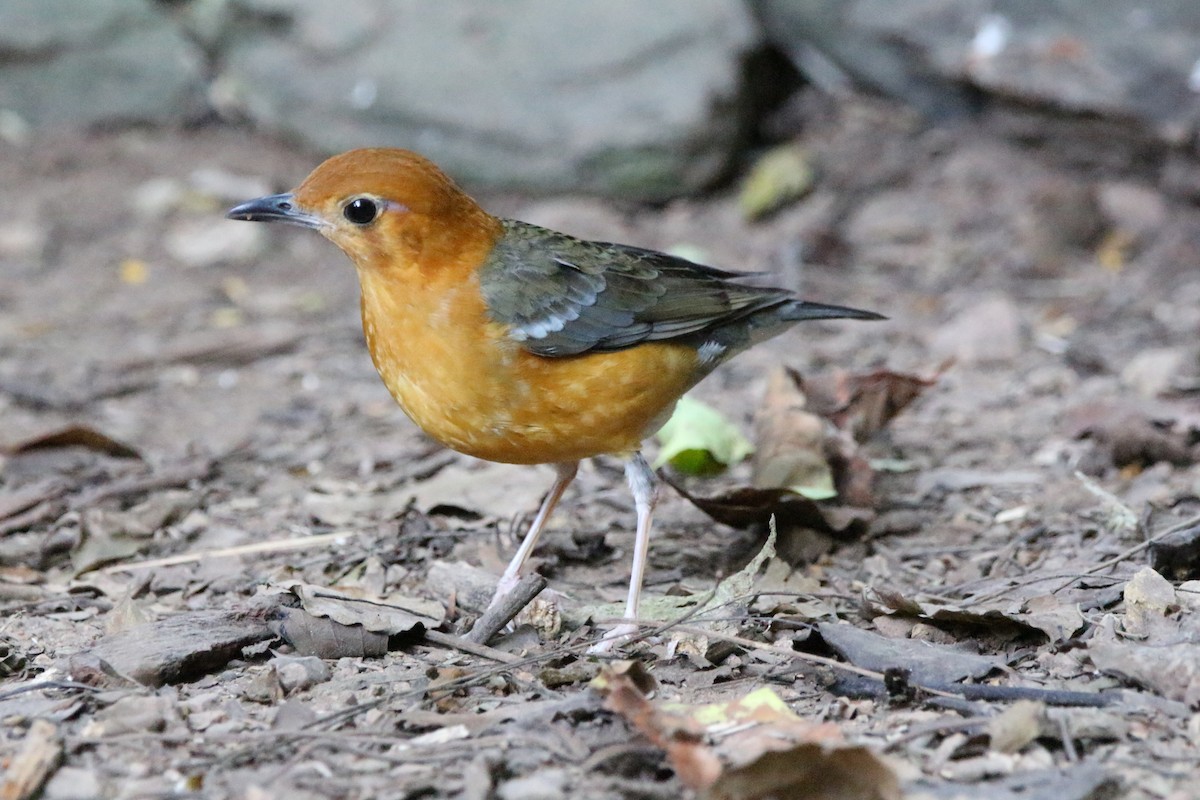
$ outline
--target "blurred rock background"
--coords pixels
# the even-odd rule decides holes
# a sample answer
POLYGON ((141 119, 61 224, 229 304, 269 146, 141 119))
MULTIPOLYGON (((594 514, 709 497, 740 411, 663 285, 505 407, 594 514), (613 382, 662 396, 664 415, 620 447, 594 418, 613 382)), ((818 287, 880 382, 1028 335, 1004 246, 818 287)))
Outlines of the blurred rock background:
POLYGON ((787 97, 806 80, 831 93, 854 85, 904 100, 932 120, 992 114, 996 127, 1015 139, 1041 138, 1073 160, 1148 173, 1177 192, 1200 194, 1193 163, 1200 117, 1200 4, 1190 0, 813 0, 595 0, 508 0, 502 3, 454 0, 7 0, 0 5, 0 137, 20 140, 49 128, 196 124, 216 117, 277 134, 320 153, 367 145, 398 145, 420 150, 471 185, 539 192, 582 191, 615 198, 657 200, 701 190, 729 175, 749 146, 788 134, 787 97))

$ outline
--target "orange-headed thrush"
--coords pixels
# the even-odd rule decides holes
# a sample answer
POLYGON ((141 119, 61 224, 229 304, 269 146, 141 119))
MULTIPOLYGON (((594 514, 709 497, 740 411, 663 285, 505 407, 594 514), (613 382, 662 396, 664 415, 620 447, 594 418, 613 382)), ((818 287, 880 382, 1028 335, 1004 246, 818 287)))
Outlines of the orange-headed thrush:
POLYGON ((586 240, 487 213, 430 161, 404 149, 359 149, 330 158, 315 169, 294 192, 257 198, 229 210, 229 219, 284 222, 315 229, 343 250, 355 265, 360 283, 363 328, 371 357, 389 391, 408 416, 434 439, 457 451, 496 462, 555 465, 558 476, 500 582, 493 604, 513 587, 548 518, 584 458, 610 453, 623 457, 636 508, 637 528, 624 622, 607 635, 607 646, 634 633, 655 500, 655 476, 640 452, 641 442, 667 420, 678 398, 727 359, 803 320, 836 318, 881 319, 873 312, 803 301, 787 290, 746 285, 739 275, 648 249, 586 240))

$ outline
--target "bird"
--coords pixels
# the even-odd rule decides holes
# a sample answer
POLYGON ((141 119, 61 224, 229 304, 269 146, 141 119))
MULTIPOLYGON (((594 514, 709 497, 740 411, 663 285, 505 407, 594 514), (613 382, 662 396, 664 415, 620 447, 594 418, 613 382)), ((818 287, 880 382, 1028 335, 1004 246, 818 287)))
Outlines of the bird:
POLYGON ((498 583, 493 606, 515 586, 548 521, 583 459, 605 455, 622 457, 636 512, 634 550, 623 619, 604 634, 593 650, 606 653, 634 638, 657 494, 656 475, 642 454, 642 443, 666 421, 681 396, 731 357, 806 320, 845 318, 863 320, 885 319, 875 312, 802 300, 791 291, 746 284, 747 275, 707 266, 677 256, 624 244, 586 240, 527 223, 490 215, 428 158, 400 148, 364 148, 337 154, 317 166, 293 191, 254 198, 227 211, 232 220, 286 223, 316 230, 344 252, 357 270, 363 331, 369 354, 384 384, 401 409, 429 436, 453 450, 493 462, 554 465, 555 480, 498 583))

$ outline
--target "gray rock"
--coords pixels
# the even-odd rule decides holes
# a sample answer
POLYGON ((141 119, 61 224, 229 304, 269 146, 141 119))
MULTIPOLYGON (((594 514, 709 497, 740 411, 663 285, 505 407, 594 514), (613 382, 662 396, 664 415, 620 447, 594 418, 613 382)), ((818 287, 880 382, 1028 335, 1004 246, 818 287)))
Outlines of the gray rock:
POLYGON ((172 19, 147 0, 6 0, 0 6, 0 107, 37 127, 61 126, 80 127, 109 123, 178 121, 204 112, 205 71, 203 53, 183 36, 172 19))
POLYGON ((1200 36, 1200 5, 1191 0, 1160 0, 1154 3, 1131 4, 1118 0, 791 0, 749 0, 768 35, 808 73, 839 69, 868 85, 933 112, 961 112, 971 109, 966 88, 975 86, 996 95, 1070 111, 1138 119, 1168 141, 1183 142, 1200 117, 1200 81, 1195 43, 1200 36))
POLYGON ((466 183, 547 191, 574 190, 645 199, 663 198, 696 189, 716 177, 729 159, 740 124, 733 105, 740 88, 740 55, 757 41, 745 7, 734 0, 662 0, 651 5, 633 0, 589 0, 568 4, 547 0, 514 0, 496 4, 454 0, 433 4, 404 0, 331 4, 283 0, 243 0, 250 21, 232 27, 216 89, 218 96, 238 100, 253 121, 329 152, 367 145, 403 146, 423 152, 466 183))

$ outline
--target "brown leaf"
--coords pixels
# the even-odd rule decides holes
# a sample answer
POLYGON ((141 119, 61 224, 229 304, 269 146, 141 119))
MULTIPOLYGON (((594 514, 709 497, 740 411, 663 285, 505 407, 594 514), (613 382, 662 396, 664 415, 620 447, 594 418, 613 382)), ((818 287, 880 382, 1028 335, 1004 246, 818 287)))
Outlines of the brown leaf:
POLYGON ((867 373, 855 374, 837 370, 804 380, 806 388, 829 404, 824 412, 838 428, 849 432, 857 442, 864 442, 883 428, 930 387, 936 385, 941 376, 954 362, 948 360, 936 368, 932 376, 924 377, 882 369, 867 373))
POLYGON ((6 766, 5 773, 0 781, 0 799, 5 800, 24 800, 37 796, 47 778, 57 770, 63 758, 64 748, 61 735, 56 726, 50 721, 39 719, 33 721, 20 749, 6 766))
POLYGON ((754 424, 755 451, 752 462, 752 484, 757 488, 787 488, 814 499, 823 499, 835 495, 833 474, 825 454, 828 422, 806 408, 807 399, 797 374, 778 367, 771 375, 762 402, 755 415, 754 424))
POLYGON ((813 501, 787 489, 738 488, 710 497, 699 497, 690 493, 664 473, 663 479, 688 500, 718 522, 738 528, 747 528, 757 524, 766 525, 773 515, 780 531, 791 528, 805 528, 828 534, 840 539, 853 539, 864 533, 874 514, 868 509, 818 505, 813 501))
POLYGON ((119 458, 141 458, 138 451, 89 426, 77 424, 72 424, 0 447, 0 451, 12 455, 47 449, 74 447, 81 447, 119 458))
POLYGON ((344 625, 327 618, 314 616, 301 609, 282 607, 275 626, 280 636, 285 640, 301 655, 331 659, 346 657, 381 657, 388 652, 388 635, 370 631, 359 625, 344 625))
POLYGON ((1194 429, 1186 414, 1173 414, 1171 410, 1152 404, 1135 406, 1125 403, 1097 402, 1076 407, 1067 413, 1068 432, 1075 438, 1086 438, 1095 442, 1105 462, 1119 468, 1133 466, 1144 467, 1161 461, 1177 466, 1186 466, 1196 462, 1196 452, 1192 445, 1194 429))
POLYGON ((892 800, 900 796, 897 776, 868 749, 845 743, 838 728, 830 723, 812 724, 794 714, 770 687, 763 687, 733 701, 707 705, 663 704, 650 701, 629 676, 605 670, 593 685, 604 694, 606 707, 622 716, 647 739, 665 751, 680 780, 709 800, 766 800, 773 797, 844 800, 892 800))
POLYGON ((445 612, 440 603, 398 594, 378 596, 363 591, 316 586, 298 581, 287 581, 278 586, 297 596, 305 611, 317 617, 326 617, 340 624, 349 626, 360 625, 366 630, 390 636, 413 632, 423 633, 426 628, 436 628, 444 622, 445 612))

